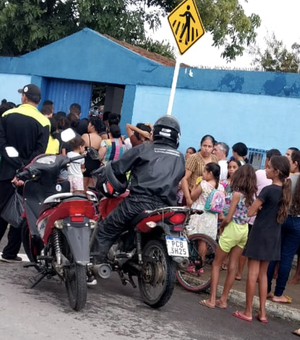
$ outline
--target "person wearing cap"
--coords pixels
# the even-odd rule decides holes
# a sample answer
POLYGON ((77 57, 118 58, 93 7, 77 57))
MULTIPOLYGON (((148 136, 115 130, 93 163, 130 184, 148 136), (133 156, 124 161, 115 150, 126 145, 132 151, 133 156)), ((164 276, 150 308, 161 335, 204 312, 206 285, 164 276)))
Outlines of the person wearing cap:
MULTIPOLYGON (((31 162, 34 157, 45 152, 48 143, 50 127, 49 119, 39 112, 37 107, 41 99, 41 91, 39 87, 33 84, 29 84, 17 91, 22 94, 20 106, 9 110, 3 113, 0 122, 0 154, 2 158, 0 165, 0 216, 3 209, 10 198, 14 193, 13 180, 15 183, 15 171, 31 162), (5 146, 12 146, 18 151, 19 157, 15 158, 11 158, 6 154, 5 146)), ((8 244, 3 250, 1 261, 8 262, 21 261, 22 259, 17 256, 21 243, 21 229, 11 225, 8 234, 8 244)), ((7 228, 8 224, 4 219, 0 217, 0 242, 7 228)))

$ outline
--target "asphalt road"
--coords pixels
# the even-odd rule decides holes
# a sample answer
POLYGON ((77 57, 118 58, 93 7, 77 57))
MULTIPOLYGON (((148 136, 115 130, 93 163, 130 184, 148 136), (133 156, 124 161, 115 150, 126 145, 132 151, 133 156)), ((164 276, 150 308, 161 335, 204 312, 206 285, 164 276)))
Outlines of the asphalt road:
POLYGON ((138 289, 133 289, 131 285, 123 286, 116 275, 107 280, 98 280, 98 285, 88 289, 88 303, 83 311, 75 312, 69 307, 64 285, 55 279, 45 280, 33 289, 28 289, 28 279, 36 273, 33 269, 24 269, 21 263, 8 264, 0 262, 0 340, 7 340, 62 340, 80 339, 97 340, 105 339, 114 340, 149 339, 153 340, 204 339, 222 339, 226 340, 247 339, 285 339, 297 339, 290 332, 296 328, 300 327, 300 319, 298 325, 290 322, 272 318, 267 325, 260 323, 255 319, 251 322, 241 321, 230 315, 237 307, 229 306, 227 310, 211 309, 198 305, 198 300, 207 296, 188 292, 177 286, 171 299, 168 304, 159 310, 154 310, 144 304, 140 299, 138 289))

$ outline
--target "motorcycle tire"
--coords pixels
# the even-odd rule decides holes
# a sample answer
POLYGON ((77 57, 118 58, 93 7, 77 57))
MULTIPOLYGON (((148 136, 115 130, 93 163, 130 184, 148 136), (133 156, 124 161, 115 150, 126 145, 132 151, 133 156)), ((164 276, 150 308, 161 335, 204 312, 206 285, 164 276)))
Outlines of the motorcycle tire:
POLYGON ((206 235, 202 234, 196 234, 188 236, 189 250, 189 264, 187 268, 177 270, 176 274, 177 280, 181 286, 190 291, 197 292, 205 291, 210 287, 211 283, 211 277, 212 263, 215 255, 217 244, 212 238, 206 235), (206 252, 205 261, 203 261, 198 251, 198 245, 199 241, 205 242, 207 251, 206 252))
POLYGON ((69 303, 72 309, 76 311, 79 311, 84 308, 86 303, 87 297, 87 282, 86 267, 75 262, 73 255, 69 246, 66 239, 64 240, 64 249, 63 253, 69 261, 69 265, 64 267, 64 275, 65 285, 68 297, 69 303))
POLYGON ((142 252, 143 263, 142 270, 139 276, 139 288, 142 299, 145 303, 153 308, 158 308, 164 306, 169 300, 172 295, 174 289, 176 278, 176 264, 168 254, 167 252, 166 245, 160 240, 150 240, 145 246, 142 252))
MULTIPOLYGON (((25 252, 28 258, 31 263, 37 263, 37 259, 36 255, 34 255, 31 243, 31 238, 30 234, 29 229, 26 218, 23 218, 23 219, 20 224, 19 228, 21 228, 21 234, 23 246, 25 252)), ((33 266, 38 270, 39 272, 39 268, 38 266, 33 266)))

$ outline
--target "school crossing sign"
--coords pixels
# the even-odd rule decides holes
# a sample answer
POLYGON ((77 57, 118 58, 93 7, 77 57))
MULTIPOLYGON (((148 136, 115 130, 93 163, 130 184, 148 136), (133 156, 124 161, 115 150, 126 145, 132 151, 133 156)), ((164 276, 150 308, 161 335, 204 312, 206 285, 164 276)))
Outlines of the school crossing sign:
POLYGON ((203 36, 205 32, 197 7, 194 0, 185 0, 176 7, 168 16, 168 21, 172 31, 177 44, 179 50, 182 55, 203 36))

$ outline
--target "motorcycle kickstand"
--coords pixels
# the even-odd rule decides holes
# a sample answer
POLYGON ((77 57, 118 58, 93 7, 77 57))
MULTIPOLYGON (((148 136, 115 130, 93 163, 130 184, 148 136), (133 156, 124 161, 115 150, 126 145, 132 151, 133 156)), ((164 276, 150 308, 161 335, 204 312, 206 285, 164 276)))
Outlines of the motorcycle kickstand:
POLYGON ((130 283, 134 289, 135 287, 136 289, 136 285, 133 280, 131 275, 128 275, 128 279, 126 278, 125 277, 123 271, 118 271, 118 273, 120 277, 121 281, 124 286, 128 284, 126 283, 130 283))
POLYGON ((131 284, 133 288, 137 288, 137 287, 134 281, 133 280, 132 275, 128 274, 128 277, 129 281, 131 284))
POLYGON ((31 289, 33 288, 40 282, 48 275, 47 271, 44 270, 34 277, 32 277, 28 280, 32 283, 29 288, 31 289))

